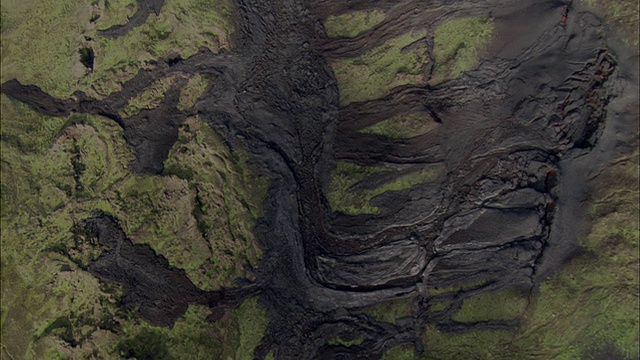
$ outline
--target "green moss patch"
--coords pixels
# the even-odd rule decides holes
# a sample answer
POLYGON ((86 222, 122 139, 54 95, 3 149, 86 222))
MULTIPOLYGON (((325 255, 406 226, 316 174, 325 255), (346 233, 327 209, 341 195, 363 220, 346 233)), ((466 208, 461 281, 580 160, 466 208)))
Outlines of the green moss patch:
POLYGON ((339 161, 331 176, 331 179, 326 196, 333 211, 340 211, 348 214, 371 213, 375 213, 378 209, 368 204, 368 200, 363 198, 351 190, 353 186, 373 174, 384 171, 384 168, 374 167, 367 167, 344 161, 339 161))
POLYGON ((195 74, 189 81, 185 87, 181 91, 178 105, 178 109, 183 110, 187 110, 193 107, 198 99, 203 95, 209 83, 208 77, 200 74, 195 74))
POLYGON ((419 359, 415 352, 413 346, 404 344, 406 345, 399 345, 394 347, 390 349, 382 356, 381 360, 414 360, 419 359))
POLYGON ((434 46, 433 50, 435 59, 435 63, 432 76, 430 83, 435 84, 448 79, 452 79, 457 77, 466 71, 472 70, 477 66, 479 53, 491 38, 493 31, 493 20, 489 18, 472 17, 452 20, 445 22, 436 28, 434 35, 434 46))
POLYGON ((78 89, 96 97, 103 97, 120 88, 123 82, 133 77, 139 69, 152 67, 154 62, 163 57, 178 55, 184 58, 195 54, 200 47, 207 47, 216 53, 221 48, 230 48, 234 32, 232 17, 233 6, 229 0, 206 1, 202 0, 167 0, 158 17, 152 13, 145 24, 116 39, 105 38, 97 34, 97 30, 124 23, 135 10, 135 2, 126 0, 116 1, 97 1, 95 5, 83 0, 43 1, 28 0, 2 3, 2 83, 14 77, 24 83, 35 84, 54 96, 67 97, 78 89), (82 63, 81 49, 91 49, 95 55, 93 71, 88 70, 82 63))
POLYGON ((639 24, 640 20, 639 3, 635 0, 580 0, 580 2, 586 5, 588 9, 602 17, 618 31, 623 34, 625 43, 638 47, 640 39, 640 31, 639 24))
POLYGON ((151 359, 230 359, 252 359, 256 346, 260 343, 267 324, 264 311, 258 307, 256 298, 251 298, 246 300, 236 309, 219 320, 214 322, 209 322, 205 320, 209 313, 207 307, 197 306, 190 306, 188 310, 175 324, 171 329, 152 326, 141 323, 128 323, 124 330, 124 334, 114 348, 114 353, 124 358, 151 359))
POLYGON ((2 94, 0 100, 3 114, 2 116, 1 139, 6 146, 10 146, 24 153, 33 153, 42 154, 48 150, 53 142, 58 136, 65 126, 67 119, 46 116, 42 116, 24 104, 10 99, 6 95, 2 94))
POLYGON ((639 241, 638 204, 640 200, 638 188, 638 153, 618 159, 616 165, 607 170, 605 184, 596 191, 593 226, 589 235, 582 243, 583 253, 570 262, 548 282, 542 286, 533 311, 527 319, 529 325, 524 335, 529 338, 536 337, 539 344, 552 355, 586 357, 602 348, 611 348, 629 358, 638 358, 640 321, 637 309, 640 305, 638 297, 639 288, 638 267, 639 241))
POLYGON ((522 315, 527 305, 527 299, 526 295, 516 289, 508 289, 496 292, 486 292, 468 299, 464 301, 459 311, 453 316, 453 320, 461 322, 475 322, 493 320, 509 320, 517 318, 522 315))
MULTIPOLYGON (((133 154, 124 140, 122 129, 109 120, 91 117, 77 118, 78 123, 67 128, 49 150, 42 155, 24 155, 13 147, 3 142, 3 180, 2 213, 7 221, 28 224, 37 216, 40 226, 47 230, 37 231, 39 237, 49 235, 46 242, 78 250, 70 231, 76 221, 85 217, 92 211, 98 209, 116 217, 129 237, 136 243, 148 243, 157 253, 166 257, 171 265, 184 269, 195 284, 207 290, 232 285, 236 278, 250 276, 245 264, 257 265, 261 252, 252 230, 256 219, 261 216, 261 208, 268 184, 267 179, 258 175, 248 161, 247 156, 239 151, 231 152, 213 130, 193 119, 187 121, 180 132, 181 140, 171 152, 166 164, 167 176, 136 176, 129 171, 128 165, 133 159, 133 154)), ((21 225, 14 232, 6 231, 18 239, 37 229, 21 225)), ((94 255, 84 252, 77 255, 79 263, 86 263, 94 255)), ((48 119, 36 117, 31 120, 40 123, 48 119)))
MULTIPOLYGON (((1 243, 2 283, 1 322, 3 357, 19 359, 119 359, 123 357, 193 359, 234 358, 244 333, 263 331, 264 327, 254 326, 264 314, 246 309, 215 323, 206 323, 207 309, 192 307, 171 329, 157 328, 140 322, 134 314, 123 313, 119 303, 121 294, 118 288, 100 282, 82 269, 103 250, 89 239, 73 233, 74 225, 97 209, 116 217, 134 241, 148 243, 173 266, 183 268, 194 283, 204 288, 228 287, 236 277, 246 276, 243 263, 257 261, 259 251, 251 230, 253 222, 260 213, 261 197, 249 189, 256 176, 245 155, 225 148, 221 141, 203 140, 202 131, 196 140, 186 140, 185 147, 194 153, 200 151, 213 156, 210 163, 185 162, 185 167, 194 174, 190 181, 177 175, 157 176, 139 176, 132 174, 128 166, 135 156, 124 140, 122 129, 112 121, 92 116, 76 115, 66 119, 42 116, 29 108, 2 95, 0 172, 1 178, 1 243), (222 205, 204 189, 198 194, 194 178, 205 182, 212 179, 193 166, 206 166, 206 172, 224 179, 214 196, 227 199, 222 205), (201 218, 213 219, 214 211, 218 211, 215 226, 224 230, 228 236, 215 237, 215 248, 200 230, 201 218), (253 323, 242 331, 241 321, 253 323)), ((150 67, 163 57, 194 55, 202 45, 216 52, 223 47, 230 47, 233 34, 231 1, 222 0, 166 1, 160 16, 152 14, 146 23, 118 39, 107 39, 97 34, 97 30, 124 23, 136 10, 136 1, 30 0, 2 2, 2 82, 14 77, 26 84, 36 84, 54 96, 67 97, 78 89, 98 98, 118 89, 140 69, 150 67)), ((124 115, 129 116, 143 109, 158 106, 172 78, 161 80, 132 100, 124 115)), ((183 105, 189 107, 202 90, 202 76, 196 75, 183 91, 183 105)), ((242 353, 250 353, 255 340, 244 340, 242 353)))
POLYGON ((135 14, 138 9, 138 2, 134 0, 111 0, 98 3, 104 7, 92 11, 92 18, 99 21, 98 29, 103 30, 116 25, 125 25, 129 19, 135 14))
POLYGON ((638 245, 640 237, 638 219, 640 198, 638 188, 638 153, 620 159, 602 176, 606 178, 600 188, 596 190, 594 220, 591 232, 582 244, 583 253, 570 262, 548 282, 542 286, 533 311, 527 319, 528 325, 523 337, 536 339, 544 349, 549 349, 549 355, 585 357, 601 348, 612 348, 629 358, 638 358, 640 319, 637 310, 640 305, 638 296, 640 280, 638 276, 639 250, 638 245))
POLYGON ((175 76, 169 76, 155 81, 152 85, 129 100, 128 105, 119 113, 123 118, 127 118, 137 114, 146 109, 152 109, 158 107, 162 102, 164 100, 165 94, 178 78, 175 76))
POLYGON ((363 345, 361 344, 365 341, 361 338, 357 338, 350 340, 345 340, 339 336, 333 336, 327 343, 330 345, 338 345, 347 347, 354 346, 363 345))
POLYGON ((499 359, 532 358, 530 353, 528 357, 520 357, 510 352, 508 345, 512 340, 515 334, 504 331, 476 331, 464 334, 450 334, 441 332, 434 326, 428 325, 423 334, 423 342, 425 346, 425 352, 419 359, 499 359))
POLYGON ((391 138, 410 138, 425 134, 437 126, 437 123, 428 115, 424 113, 409 113, 395 116, 361 130, 362 133, 384 136, 391 138))
POLYGON ((434 302, 429 304, 429 311, 434 312, 444 311, 444 310, 448 309, 450 305, 445 303, 438 303, 434 302))
POLYGON ((414 296, 400 299, 393 300, 378 304, 372 309, 366 312, 370 316, 376 320, 395 324, 397 319, 405 317, 410 317, 414 315, 414 309, 413 305, 414 301, 414 296))
POLYGON ((380 10, 370 10, 366 11, 355 11, 339 15, 330 15, 325 21, 324 25, 328 36, 331 37, 345 37, 352 38, 366 31, 371 29, 382 22, 385 18, 385 13, 380 10))
POLYGON ((333 211, 337 211, 352 215, 365 214, 376 214, 380 210, 376 207, 369 204, 370 200, 383 193, 390 191, 398 191, 408 189, 419 184, 430 181, 436 177, 440 169, 439 167, 428 167, 397 178, 374 189, 363 189, 353 188, 365 179, 377 173, 391 171, 384 168, 363 166, 352 163, 342 161, 337 163, 336 169, 332 173, 331 179, 326 196, 333 211))
POLYGON ((15 77, 26 83, 34 83, 57 95, 67 96, 71 94, 71 85, 77 82, 85 73, 85 68, 80 61, 79 49, 83 47, 82 34, 89 30, 90 6, 85 1, 69 0, 58 1, 54 0, 42 1, 30 0, 32 1, 8 1, 2 3, 2 68, 1 83, 15 77))
POLYGON ((339 345, 347 347, 360 345, 364 342, 364 338, 356 338, 349 340, 345 340, 341 337, 340 336, 336 336, 331 339, 328 342, 329 345, 339 345))
POLYGON ((266 312, 258 306, 257 298, 249 298, 242 303, 240 307, 233 312, 233 316, 238 323, 240 335, 239 345, 235 353, 235 359, 250 359, 254 358, 254 353, 256 348, 261 342, 268 324, 266 317, 266 312))
MULTIPOLYGON (((109 359, 109 348, 105 342, 112 340, 119 328, 118 320, 125 316, 117 307, 119 291, 106 288, 89 274, 79 269, 64 257, 53 253, 39 252, 30 261, 26 261, 10 248, 5 248, 3 243, 2 264, 3 300, 2 305, 2 332, 3 354, 18 358, 32 359, 53 358, 52 354, 57 354, 63 358, 72 358, 70 349, 74 348, 76 358, 88 358, 92 354, 99 358, 109 359), (11 291, 4 290, 10 283, 11 291)), ((3 242, 8 238, 3 236, 3 242)))
MULTIPOLYGON (((188 119, 180 130, 180 140, 171 151, 165 165, 165 174, 176 176, 184 181, 186 194, 191 196, 191 211, 184 212, 192 218, 192 224, 188 226, 195 238, 203 239, 207 245, 210 256, 206 263, 201 263, 193 269, 199 274, 197 284, 205 289, 222 285, 231 287, 235 278, 250 276, 245 267, 248 262, 255 266, 262 253, 252 232, 256 219, 262 215, 261 208, 269 183, 268 179, 258 174, 248 161, 247 155, 240 150, 232 152, 224 144, 221 138, 209 126, 194 119, 188 119)), ((180 251, 180 244, 175 251, 180 251)))
POLYGON ((336 60, 331 63, 337 79, 340 95, 340 104, 344 106, 354 102, 359 102, 383 97, 393 88, 403 85, 419 83, 423 80, 422 65, 427 61, 425 56, 426 46, 420 43, 414 44, 426 36, 424 32, 408 33, 397 38, 390 40, 383 45, 371 50, 358 58, 336 60))

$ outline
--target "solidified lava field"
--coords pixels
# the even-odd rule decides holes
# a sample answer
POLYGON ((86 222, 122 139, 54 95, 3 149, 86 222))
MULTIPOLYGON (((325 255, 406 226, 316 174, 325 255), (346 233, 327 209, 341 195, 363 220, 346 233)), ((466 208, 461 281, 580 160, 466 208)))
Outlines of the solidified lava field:
MULTIPOLYGON (((621 282, 613 297, 594 280, 572 285, 550 281, 583 254, 596 257, 599 250, 584 251, 583 241, 598 224, 599 215, 632 214, 622 222, 631 228, 625 251, 637 251, 637 210, 624 208, 636 199, 620 201, 611 211, 594 215, 589 204, 610 189, 637 196, 638 76, 638 48, 617 40, 605 20, 577 1, 350 1, 238 0, 234 2, 235 46, 215 52, 203 47, 192 57, 166 56, 122 83, 121 89, 100 97, 78 90, 68 97, 54 96, 37 85, 10 78, 2 84, 2 95, 50 118, 99 117, 117 126, 133 155, 127 169, 137 176, 166 177, 168 162, 189 118, 196 118, 220 134, 221 144, 247 152, 247 161, 270 182, 252 231, 262 251, 260 260, 243 265, 248 276, 220 287, 199 287, 181 266, 174 266, 151 244, 133 240, 115 213, 96 207, 68 228, 75 242, 55 251, 77 270, 119 288, 118 308, 135 312, 138 324, 175 329, 192 305, 210 310, 200 318, 219 328, 245 300, 257 298, 257 308, 266 314, 266 323, 251 353, 202 353, 185 358, 293 359, 532 358, 637 358, 638 322, 631 311, 610 317, 626 323, 620 333, 584 333, 571 350, 536 339, 539 330, 553 335, 555 320, 547 320, 534 331, 540 309, 558 304, 541 300, 556 290, 583 295, 577 288, 604 289, 601 298, 635 307, 637 303, 637 256, 621 266, 632 273, 603 283, 621 282), (424 49, 420 81, 394 86, 382 97, 344 103, 333 63, 358 58, 406 33, 429 33, 448 21, 472 17, 492 19, 493 36, 480 53, 477 65, 455 77, 433 81, 438 62, 432 34, 411 43, 424 49), (390 190, 375 192, 368 204, 377 210, 352 213, 333 209, 329 199, 335 169, 346 163, 371 170, 347 190, 359 194, 388 185, 390 190), (323 23, 331 16, 374 10, 385 13, 376 25, 351 37, 329 37, 323 23), (429 130, 413 137, 391 137, 365 130, 388 119, 416 113, 429 121, 429 130), (130 100, 161 79, 177 75, 157 105, 123 117, 130 100), (181 89, 198 73, 214 78, 190 109, 180 109, 181 89), (429 179, 394 188, 397 181, 429 172, 429 179), (518 307, 513 316, 487 316, 495 308, 518 307), (403 304, 405 312, 389 321, 379 315, 396 311, 390 304, 403 304), (97 252, 80 262, 76 259, 89 247, 97 252), (616 171, 619 163, 629 163, 628 176, 616 171), (615 188, 624 175, 633 179, 615 188)), ((51 343, 63 344, 65 356, 73 357, 91 337, 76 335, 80 326, 44 321, 35 339, 59 338, 31 346, 29 351, 3 345, 3 354, 14 354, 13 358, 38 358, 51 343)), ((98 31, 97 36, 117 40, 163 12, 164 2, 139 0, 129 22, 98 31)), ((164 348, 138 347, 116 339, 127 334, 124 320, 110 329, 118 349, 104 352, 116 358, 172 358, 164 348)), ((3 335, 12 320, 21 316, 14 310, 3 310, 3 335)), ((211 335, 223 350, 234 344, 228 336, 211 335)), ((10 285, 13 274, 3 278, 3 297, 10 285)), ((153 345, 153 336, 132 338, 153 345)), ((592 311, 589 299, 577 306, 592 311)), ((3 268, 13 260, 3 257, 3 268)))

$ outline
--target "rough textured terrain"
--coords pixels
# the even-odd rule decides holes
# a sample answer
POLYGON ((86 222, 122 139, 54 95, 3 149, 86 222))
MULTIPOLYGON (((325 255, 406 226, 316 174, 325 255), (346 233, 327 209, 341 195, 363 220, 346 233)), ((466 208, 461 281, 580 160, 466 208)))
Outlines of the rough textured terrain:
MULTIPOLYGON (((272 180, 255 231, 264 252, 259 266, 252 270, 256 278, 242 281, 234 289, 204 292, 145 245, 134 245, 112 217, 98 214, 77 223, 104 250, 88 262, 87 270, 99 278, 122 286, 122 304, 154 325, 172 325, 192 304, 227 309, 256 294, 269 322, 254 358, 303 359, 357 359, 437 356, 432 341, 442 334, 492 333, 513 334, 522 326, 519 315, 531 307, 543 282, 577 253, 588 222, 589 178, 638 145, 638 54, 601 35, 606 28, 601 19, 577 4, 552 1, 425 2, 421 1, 303 1, 237 0, 235 48, 214 53, 206 49, 186 59, 172 57, 141 71, 118 90, 99 100, 79 91, 68 98, 52 97, 38 87, 11 80, 2 85, 2 94, 29 105, 40 113, 55 117, 85 114, 104 116, 118 124, 136 156, 129 169, 138 174, 161 174, 172 147, 179 140, 179 130, 189 116, 195 116, 221 133, 229 147, 247 150, 251 163, 272 180), (385 91, 381 98, 343 102, 331 63, 356 58, 394 38, 410 33, 426 33, 407 46, 423 50, 421 75, 385 91), (433 81, 439 65, 432 34, 449 19, 490 17, 493 35, 464 72, 443 72, 433 81), (173 74, 208 74, 215 78, 188 111, 179 110, 180 92, 187 78, 179 78, 167 89, 161 104, 124 118, 120 115, 130 99, 158 80, 173 74), (333 210, 328 198, 333 170, 340 161, 378 170, 366 172, 347 191, 373 191, 368 204, 376 210, 360 213, 333 210), (350 37, 329 38, 322 21, 333 15, 370 9, 384 10, 386 18, 350 37), (407 114, 420 114, 432 124, 414 137, 395 137, 364 130, 388 119, 407 114), (386 322, 366 310, 388 301, 398 301, 410 310, 386 322), (516 308, 492 317, 477 316, 473 307, 505 299, 504 308, 516 308), (487 301, 482 298, 495 293, 502 295, 487 301)), ((103 36, 118 37, 144 22, 151 13, 161 11, 162 1, 141 1, 129 24, 102 31, 103 36)), ((613 339, 597 351, 621 352, 613 339)), ((444 359, 460 356, 442 352, 444 359)), ((632 359, 638 352, 621 354, 632 359)))

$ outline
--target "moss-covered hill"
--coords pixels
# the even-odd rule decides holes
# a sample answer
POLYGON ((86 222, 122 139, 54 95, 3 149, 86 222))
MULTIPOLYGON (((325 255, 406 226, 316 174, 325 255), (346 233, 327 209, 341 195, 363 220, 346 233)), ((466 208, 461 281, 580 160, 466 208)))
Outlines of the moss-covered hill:
MULTIPOLYGON (((193 116, 181 126, 179 138, 165 163, 165 173, 158 175, 135 175, 128 166, 135 156, 125 141, 122 128, 112 120, 98 116, 76 115, 66 118, 46 117, 2 94, 1 210, 2 270, 2 357, 17 359, 92 358, 185 359, 246 358, 258 344, 267 323, 254 297, 213 323, 205 320, 211 309, 194 305, 170 329, 149 325, 121 306, 122 288, 101 282, 84 269, 90 260, 100 256, 100 249, 73 236, 74 225, 97 210, 115 217, 134 244, 148 244, 173 267, 184 269, 189 279, 203 291, 235 286, 236 278, 251 278, 250 268, 257 265, 262 252, 251 229, 259 216, 268 181, 256 173, 241 149, 232 151, 210 127, 193 116)), ((154 14, 141 26, 116 39, 100 36, 97 31, 127 21, 137 8, 136 1, 65 0, 61 1, 7 1, 2 3, 2 82, 15 77, 24 83, 38 85, 55 96, 66 97, 79 90, 99 99, 117 90, 138 71, 165 57, 176 56, 187 58, 204 46, 215 52, 233 46, 232 4, 228 1, 166 1, 159 16, 154 14)), ((188 111, 212 80, 209 76, 181 74, 163 78, 132 99, 120 116, 126 118, 160 104, 168 87, 182 77, 190 76, 181 90, 179 109, 188 111)))

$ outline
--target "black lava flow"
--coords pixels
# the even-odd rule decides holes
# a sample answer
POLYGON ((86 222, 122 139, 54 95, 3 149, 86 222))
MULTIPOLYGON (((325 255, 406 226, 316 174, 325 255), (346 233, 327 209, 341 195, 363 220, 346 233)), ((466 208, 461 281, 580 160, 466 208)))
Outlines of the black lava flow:
MULTIPOLYGON (((588 170, 607 159, 595 148, 611 149, 613 138, 605 132, 611 102, 628 91, 615 84, 630 75, 619 68, 617 58, 600 35, 603 25, 595 15, 570 8, 565 24, 562 1, 419 2, 353 1, 236 0, 237 35, 234 50, 214 54, 205 49, 189 59, 169 58, 125 83, 122 90, 98 101, 78 91, 69 99, 55 99, 37 87, 12 80, 2 85, 2 92, 47 115, 98 114, 118 122, 137 157, 130 168, 139 173, 161 174, 169 150, 178 139, 178 128, 187 117, 195 115, 222 133, 231 147, 242 146, 272 182, 256 232, 265 250, 253 284, 242 283, 235 289, 207 292, 197 289, 181 270, 169 269, 168 262, 146 246, 132 244, 115 219, 99 213, 77 225, 79 230, 96 238, 107 250, 87 269, 99 278, 123 284, 125 306, 140 309, 140 315, 153 324, 170 325, 193 303, 217 307, 234 306, 247 296, 258 295, 270 323, 255 356, 260 360, 273 350, 278 359, 376 359, 393 346, 407 342, 422 351, 421 335, 426 324, 433 324, 443 331, 462 332, 483 329, 516 329, 517 321, 458 323, 450 319, 464 299, 485 292, 514 286, 530 292, 574 251, 588 170), (385 98, 340 107, 338 88, 327 59, 356 57, 394 36, 417 30, 432 31, 438 24, 456 17, 492 15, 496 34, 477 69, 435 86, 424 84, 396 87, 385 98), (398 171, 371 176, 356 186, 373 187, 428 167, 440 170, 436 179, 403 191, 391 191, 375 197, 371 204, 381 209, 379 214, 353 216, 330 211, 326 195, 330 173, 340 159, 363 165, 385 165, 398 171), (213 84, 190 111, 176 109, 182 82, 175 83, 160 106, 125 119, 117 115, 130 99, 157 80, 175 73, 214 75, 213 84), (376 8, 387 10, 385 22, 352 39, 328 39, 321 21, 329 15, 376 8), (358 131, 397 114, 423 112, 438 122, 433 131, 408 139, 392 139, 358 131), (412 296, 415 313, 390 325, 368 317, 362 310, 379 302, 412 296), (344 346, 327 344, 334 337, 364 340, 360 345, 344 346), (464 287, 461 291, 431 294, 430 289, 464 287), (445 311, 427 311, 434 302, 447 304, 445 311)), ((129 24, 104 31, 103 36, 116 37, 143 23, 152 11, 159 12, 163 1, 139 1, 139 10, 129 24)), ((427 39, 427 57, 433 61, 433 39, 427 39)), ((629 103, 620 103, 613 109, 619 113, 629 103)), ((619 115, 618 127, 630 120, 619 115)), ((428 80, 432 65, 425 65, 428 80)))

